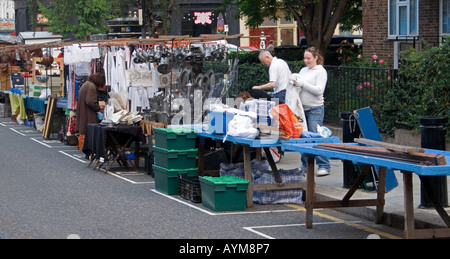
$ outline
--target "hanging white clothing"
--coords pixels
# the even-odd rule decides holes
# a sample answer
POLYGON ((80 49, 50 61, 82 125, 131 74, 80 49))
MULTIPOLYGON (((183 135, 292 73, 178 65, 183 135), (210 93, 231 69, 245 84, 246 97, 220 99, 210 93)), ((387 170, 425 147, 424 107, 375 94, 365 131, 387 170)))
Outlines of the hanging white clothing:
POLYGON ((131 102, 130 112, 135 112, 137 111, 137 107, 141 107, 142 111, 144 109, 148 109, 150 108, 150 104, 146 88, 142 87, 129 87, 129 99, 131 102))
POLYGON ((64 49, 64 64, 67 65, 76 64, 82 62, 91 62, 92 59, 96 59, 100 58, 100 53, 99 48, 97 44, 75 44, 71 46, 65 46, 64 49))
POLYGON ((128 88, 129 85, 127 85, 126 78, 126 56, 127 58, 126 51, 123 49, 119 49, 116 53, 116 70, 117 80, 120 93, 121 92, 127 92, 128 88))

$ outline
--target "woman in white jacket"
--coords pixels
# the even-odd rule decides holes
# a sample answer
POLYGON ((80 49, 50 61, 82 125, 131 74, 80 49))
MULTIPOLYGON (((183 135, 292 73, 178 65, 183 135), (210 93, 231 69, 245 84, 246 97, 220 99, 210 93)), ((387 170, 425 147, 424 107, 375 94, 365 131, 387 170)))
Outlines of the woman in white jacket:
MULTIPOLYGON (((288 94, 285 96, 293 96, 292 100, 286 102, 298 117, 296 113, 301 108, 297 106, 302 106, 307 125, 307 130, 311 132, 317 133, 317 126, 323 124, 324 114, 324 95, 323 97, 327 82, 327 72, 323 66, 324 60, 317 49, 313 47, 309 47, 304 54, 304 61, 306 65, 300 72, 299 74, 294 74, 291 78, 293 91, 299 92, 296 94, 288 94)), ((317 176, 325 176, 330 174, 331 167, 327 158, 318 156, 320 157, 316 157, 316 162, 319 168, 317 172, 317 176)), ((301 169, 306 171, 306 158, 302 155, 302 164, 301 169)), ((305 127, 303 130, 306 131, 305 127)))

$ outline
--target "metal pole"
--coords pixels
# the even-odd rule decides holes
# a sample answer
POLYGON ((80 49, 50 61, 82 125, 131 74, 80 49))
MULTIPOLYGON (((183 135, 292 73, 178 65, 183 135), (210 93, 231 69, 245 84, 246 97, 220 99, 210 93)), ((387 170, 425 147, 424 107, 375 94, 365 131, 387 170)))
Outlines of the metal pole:
POLYGON ((147 36, 146 19, 146 0, 141 0, 142 16, 142 24, 141 29, 142 35, 142 39, 145 39, 147 36))

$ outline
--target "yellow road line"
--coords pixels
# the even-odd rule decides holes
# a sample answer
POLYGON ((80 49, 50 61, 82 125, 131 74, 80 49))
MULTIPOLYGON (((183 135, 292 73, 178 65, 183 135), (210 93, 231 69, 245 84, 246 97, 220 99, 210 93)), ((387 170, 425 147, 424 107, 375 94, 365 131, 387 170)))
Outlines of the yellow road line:
MULTIPOLYGON (((371 233, 391 239, 402 239, 402 238, 395 235, 389 234, 374 228, 364 226, 354 223, 343 220, 320 212, 314 211, 314 215, 336 222, 340 222, 352 227, 371 233)), ((286 204, 286 206, 300 210, 305 211, 307 210, 302 206, 293 204, 286 204)))

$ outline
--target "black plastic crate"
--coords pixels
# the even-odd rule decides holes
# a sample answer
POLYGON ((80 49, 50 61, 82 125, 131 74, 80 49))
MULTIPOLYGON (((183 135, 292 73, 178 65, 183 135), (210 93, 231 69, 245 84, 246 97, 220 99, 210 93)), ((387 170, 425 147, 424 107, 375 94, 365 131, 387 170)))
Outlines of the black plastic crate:
POLYGON ((201 187, 200 183, 199 178, 198 176, 188 176, 184 174, 179 174, 178 186, 179 194, 183 199, 189 200, 195 203, 201 203, 202 201, 201 187))

